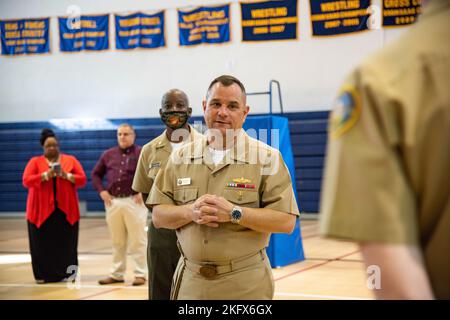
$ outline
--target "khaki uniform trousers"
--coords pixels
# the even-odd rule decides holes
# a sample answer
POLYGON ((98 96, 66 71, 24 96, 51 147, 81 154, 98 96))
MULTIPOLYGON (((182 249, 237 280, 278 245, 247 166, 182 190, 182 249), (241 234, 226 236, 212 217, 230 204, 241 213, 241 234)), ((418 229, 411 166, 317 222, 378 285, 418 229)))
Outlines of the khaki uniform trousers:
POLYGON ((173 279, 171 295, 171 300, 272 300, 274 295, 274 282, 270 263, 264 249, 244 259, 237 259, 224 264, 224 262, 217 266, 218 274, 212 277, 205 277, 201 269, 206 264, 200 264, 194 263, 181 256, 173 279))
POLYGON ((144 204, 136 204, 130 196, 125 198, 113 198, 112 203, 109 207, 106 207, 106 220, 111 235, 113 247, 113 264, 110 272, 110 276, 115 279, 120 280, 124 279, 124 275, 126 270, 127 250, 128 249, 135 265, 134 273, 135 277, 142 277, 146 278, 147 274, 147 265, 146 258, 147 238, 146 231, 147 209, 144 204))

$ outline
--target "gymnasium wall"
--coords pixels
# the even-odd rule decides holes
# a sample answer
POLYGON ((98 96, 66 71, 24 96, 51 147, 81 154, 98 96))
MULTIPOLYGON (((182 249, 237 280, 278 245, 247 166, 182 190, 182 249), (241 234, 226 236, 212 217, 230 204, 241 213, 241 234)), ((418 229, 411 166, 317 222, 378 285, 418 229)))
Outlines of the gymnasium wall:
MULTIPOLYGON (((280 80, 285 112, 295 112, 328 110, 336 92, 345 75, 370 53, 380 48, 403 32, 408 27, 375 30, 327 38, 312 38, 309 14, 309 1, 299 0, 299 39, 295 41, 276 41, 260 43, 241 43, 240 10, 238 1, 214 0, 175 0, 171 1, 117 0, 57 0, 0 0, 0 19, 51 17, 51 54, 32 56, 0 57, 0 122, 41 121, 58 118, 140 118, 157 117, 162 94, 170 88, 176 87, 185 90, 189 96, 195 115, 201 115, 201 100, 210 81, 221 73, 233 74, 242 80, 250 92, 267 90, 269 81, 273 79, 280 80), (166 47, 153 50, 115 51, 114 34, 110 34, 110 50, 104 52, 60 53, 56 16, 67 16, 70 5, 77 5, 83 14, 122 13, 141 11, 150 12, 166 8, 166 47), (179 47, 178 42, 177 17, 176 8, 189 6, 223 4, 231 1, 231 43, 219 45, 202 45, 191 47, 179 47)), ((265 113, 268 109, 268 97, 250 97, 251 113, 265 113)), ((373 4, 380 4, 380 0, 373 0, 373 4)), ((114 29, 110 18, 110 31, 114 29)), ((276 103, 273 110, 278 111, 276 103)))

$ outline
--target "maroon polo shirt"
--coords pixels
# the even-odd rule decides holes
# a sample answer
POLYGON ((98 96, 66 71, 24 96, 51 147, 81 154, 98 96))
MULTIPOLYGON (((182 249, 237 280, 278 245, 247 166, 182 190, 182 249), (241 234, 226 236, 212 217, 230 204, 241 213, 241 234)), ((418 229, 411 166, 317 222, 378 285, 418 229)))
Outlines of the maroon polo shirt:
POLYGON ((139 157, 141 146, 133 145, 130 148, 122 149, 117 146, 109 149, 104 152, 98 161, 91 173, 92 183, 95 189, 99 192, 106 190, 114 197, 124 197, 136 194, 131 188, 139 157), (104 177, 106 177, 106 187, 104 187, 102 182, 104 177))

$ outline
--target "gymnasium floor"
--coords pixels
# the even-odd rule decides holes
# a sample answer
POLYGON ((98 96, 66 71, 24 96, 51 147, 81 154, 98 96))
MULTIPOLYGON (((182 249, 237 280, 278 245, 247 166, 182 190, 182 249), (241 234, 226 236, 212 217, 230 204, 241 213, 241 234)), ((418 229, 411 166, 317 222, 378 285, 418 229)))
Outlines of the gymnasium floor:
MULTIPOLYGON (((147 286, 135 287, 131 285, 133 278, 131 271, 132 263, 130 259, 125 284, 104 286, 97 285, 97 280, 107 275, 111 258, 111 250, 108 232, 104 219, 85 218, 80 221, 79 258, 81 281, 78 287, 70 284, 64 283, 37 285, 34 281, 32 273, 25 219, 0 219, 0 299, 23 299, 27 300, 31 299, 50 300, 58 299, 73 300, 104 300, 147 299, 147 286)), ((366 272, 357 246, 352 243, 322 239, 317 234, 317 220, 303 220, 302 225, 302 234, 306 260, 295 264, 273 270, 275 282, 275 299, 287 300, 320 299, 373 299, 373 293, 366 286, 366 272)))

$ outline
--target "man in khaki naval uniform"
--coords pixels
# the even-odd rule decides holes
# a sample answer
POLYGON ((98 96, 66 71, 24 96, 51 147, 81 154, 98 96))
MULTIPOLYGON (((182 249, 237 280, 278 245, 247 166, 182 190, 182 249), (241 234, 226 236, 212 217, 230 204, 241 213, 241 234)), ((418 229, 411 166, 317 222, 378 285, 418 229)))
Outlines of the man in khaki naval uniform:
POLYGON ((246 104, 245 89, 238 79, 230 76, 222 76, 212 81, 203 104, 205 121, 209 129, 208 140, 197 140, 173 153, 164 172, 159 172, 147 203, 153 205, 153 221, 156 227, 176 229, 182 255, 176 270, 171 294, 173 299, 272 299, 275 290, 270 264, 265 251, 271 232, 290 233, 295 226, 298 210, 288 171, 279 152, 265 144, 250 137, 241 129, 250 108, 246 104))
MULTIPOLYGON (((192 113, 187 96, 183 91, 176 89, 172 89, 165 93, 162 99, 160 111, 161 120, 165 123, 166 129, 161 135, 148 143, 142 148, 133 182, 132 189, 142 194, 145 202, 152 187, 155 177, 159 170, 164 170, 168 159, 172 151, 177 149, 191 140, 200 139, 204 137, 188 124, 188 120, 192 113)), ((180 256, 180 253, 177 246, 177 239, 174 230, 162 229, 156 229, 150 219, 148 229, 148 237, 147 260, 149 271, 149 300, 168 300, 170 297, 170 292, 173 275, 180 256)))
POLYGON ((381 288, 374 291, 377 298, 411 299, 450 298, 450 94, 448 89, 450 82, 450 50, 448 34, 450 27, 450 0, 430 2, 419 19, 404 36, 375 55, 356 69, 344 85, 336 106, 330 117, 330 135, 321 203, 321 232, 326 236, 353 240, 359 242, 367 266, 378 266, 382 274, 371 274, 371 278, 381 276, 381 288))

